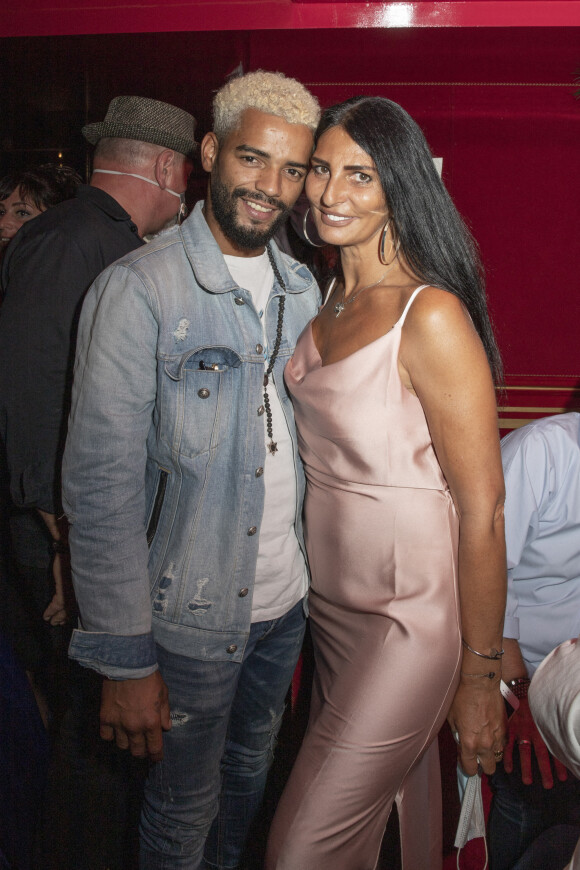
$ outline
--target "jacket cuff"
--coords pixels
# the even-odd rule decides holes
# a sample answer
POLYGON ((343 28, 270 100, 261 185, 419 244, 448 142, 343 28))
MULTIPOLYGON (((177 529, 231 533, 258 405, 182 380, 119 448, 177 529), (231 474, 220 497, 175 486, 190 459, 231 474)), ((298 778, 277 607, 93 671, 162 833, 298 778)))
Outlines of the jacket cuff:
POLYGON ((151 632, 145 634, 132 636, 116 635, 103 632, 90 632, 74 629, 69 648, 69 656, 77 661, 83 666, 90 668, 111 679, 119 680, 128 679, 137 679, 148 676, 158 669, 156 655, 155 641, 151 632))

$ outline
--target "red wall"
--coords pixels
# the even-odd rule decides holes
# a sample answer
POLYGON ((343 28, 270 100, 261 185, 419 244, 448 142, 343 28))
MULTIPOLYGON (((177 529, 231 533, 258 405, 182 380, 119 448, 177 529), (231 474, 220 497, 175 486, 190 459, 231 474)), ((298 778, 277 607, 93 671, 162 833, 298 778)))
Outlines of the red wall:
MULTIPOLYGON (((443 157, 443 179, 480 244, 488 278, 489 300, 508 377, 507 408, 502 414, 505 428, 553 409, 561 410, 570 399, 580 405, 580 357, 578 334, 580 319, 579 241, 580 237, 580 101, 575 99, 574 72, 580 73, 580 38, 576 29, 522 29, 351 31, 284 34, 283 70, 302 79, 326 105, 358 93, 382 94, 402 104, 422 127, 435 155, 443 157), (509 409, 522 407, 536 409, 520 413, 509 409)), ((252 67, 276 68, 283 41, 256 36, 248 58, 252 67)))
MULTIPOLYGON (((40 116, 46 108, 80 100, 79 117, 68 134, 80 144, 78 129, 83 121, 101 119, 112 95, 137 92, 185 106, 199 118, 200 135, 208 128, 211 94, 234 67, 278 69, 303 80, 326 106, 357 93, 383 94, 401 103, 423 127, 435 155, 443 157, 443 179, 479 242, 488 276, 489 298, 510 386, 504 420, 506 428, 574 401, 580 408, 580 355, 578 351, 580 180, 578 148, 580 141, 580 100, 576 99, 574 76, 580 74, 580 30, 576 27, 489 27, 405 28, 329 27, 324 29, 157 33, 2 40, 6 72, 1 100, 5 117, 40 116)), ((523 0, 518 5, 525 10, 531 5, 523 0)))

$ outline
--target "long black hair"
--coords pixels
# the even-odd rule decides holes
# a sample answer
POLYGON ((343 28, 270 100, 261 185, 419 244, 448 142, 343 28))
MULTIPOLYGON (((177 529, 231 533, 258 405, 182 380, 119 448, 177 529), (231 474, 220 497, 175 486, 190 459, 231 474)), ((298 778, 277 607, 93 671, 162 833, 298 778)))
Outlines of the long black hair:
POLYGON ((330 127, 339 126, 374 160, 390 214, 395 237, 408 264, 422 282, 450 291, 463 302, 483 343, 496 384, 503 384, 503 369, 487 308, 483 271, 476 244, 453 203, 436 170, 429 147, 419 126, 401 106, 385 98, 359 96, 328 108, 323 113, 315 135, 316 142, 330 127))

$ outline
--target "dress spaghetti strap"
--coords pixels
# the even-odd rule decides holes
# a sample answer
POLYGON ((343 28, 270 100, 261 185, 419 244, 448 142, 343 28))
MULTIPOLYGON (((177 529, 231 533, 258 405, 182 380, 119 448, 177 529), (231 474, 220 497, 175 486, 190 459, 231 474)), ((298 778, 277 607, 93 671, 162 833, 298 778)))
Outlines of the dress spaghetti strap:
POLYGON ((408 312, 414 300, 421 290, 430 285, 421 285, 416 288, 411 295, 405 307, 401 316, 395 325, 395 326, 400 325, 402 326, 404 322, 408 312))

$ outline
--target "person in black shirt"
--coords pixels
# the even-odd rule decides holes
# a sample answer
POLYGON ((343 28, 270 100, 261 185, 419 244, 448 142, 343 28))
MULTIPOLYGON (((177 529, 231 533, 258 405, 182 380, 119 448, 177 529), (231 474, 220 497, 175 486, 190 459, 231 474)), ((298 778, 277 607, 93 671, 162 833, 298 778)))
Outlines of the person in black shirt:
MULTIPOLYGON (((67 595, 68 583, 67 531, 60 500, 60 468, 66 434, 78 318, 86 291, 100 272, 118 258, 144 244, 143 237, 158 232, 180 214, 195 147, 193 115, 177 107, 143 97, 121 96, 111 102, 104 121, 83 127, 84 138, 96 146, 90 183, 79 187, 75 197, 52 207, 21 227, 8 247, 2 265, 3 304, 0 313, 0 470, 9 480, 11 502, 9 509, 11 564, 0 566, 2 585, 10 578, 29 615, 30 633, 12 640, 28 669, 36 656, 38 671, 34 676, 41 692, 48 697, 50 712, 62 712, 67 692, 56 691, 55 675, 63 674, 68 630, 62 627, 73 608, 67 595), (39 645, 32 628, 48 641, 39 645)), ((77 857, 71 855, 69 864, 86 870, 88 805, 97 803, 94 792, 79 790, 70 801, 70 830, 77 839, 77 857)), ((74 670, 68 689, 72 689, 74 734, 83 734, 81 718, 93 688, 74 670)), ((94 818, 95 853, 101 848, 102 866, 117 866, 116 856, 107 853, 106 820, 94 818)), ((0 607, 0 629, 7 637, 15 633, 13 608, 0 607)), ((69 739, 77 783, 81 783, 86 773, 81 767, 82 748, 69 739)), ((124 810, 111 802, 110 818, 124 810)), ((122 785, 114 799, 121 804, 122 785)))
MULTIPOLYGON (((65 438, 78 317, 86 290, 102 270, 123 255, 143 244, 143 236, 158 232, 179 213, 192 165, 195 120, 188 112, 158 101, 139 97, 118 97, 111 102, 104 122, 84 126, 83 135, 96 146, 91 184, 80 186, 74 199, 61 203, 22 227, 3 260, 2 281, 5 297, 0 318, 0 436, 5 446, 12 500, 18 508, 38 510, 53 540, 58 564, 67 531, 56 521, 62 512, 60 501, 60 463, 65 438)), ((45 617, 55 623, 64 619, 61 595, 50 606, 45 617)))

